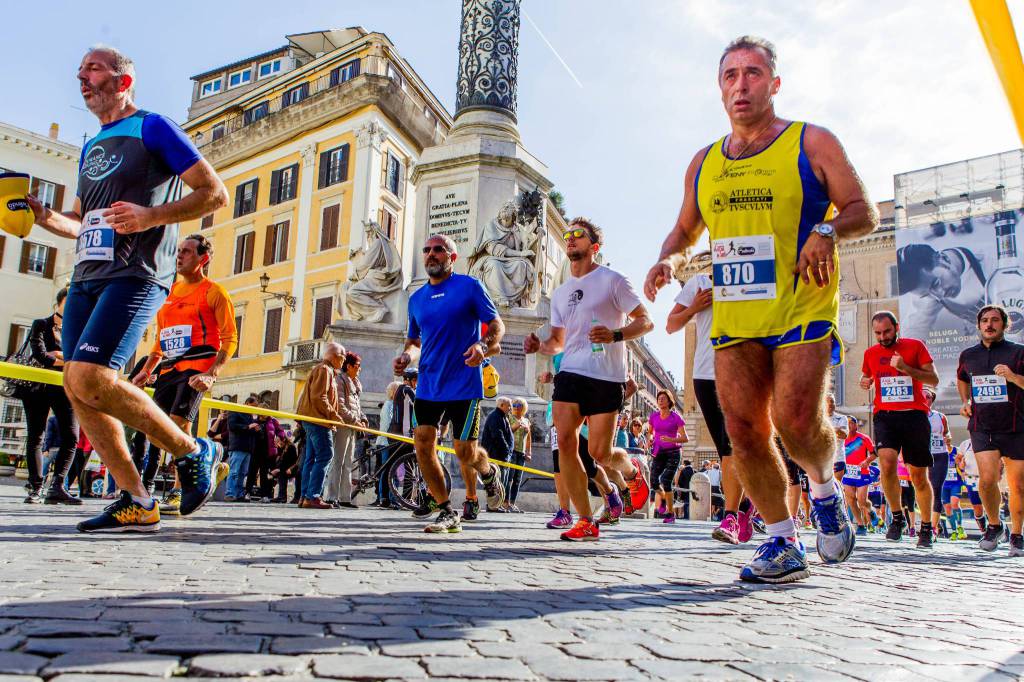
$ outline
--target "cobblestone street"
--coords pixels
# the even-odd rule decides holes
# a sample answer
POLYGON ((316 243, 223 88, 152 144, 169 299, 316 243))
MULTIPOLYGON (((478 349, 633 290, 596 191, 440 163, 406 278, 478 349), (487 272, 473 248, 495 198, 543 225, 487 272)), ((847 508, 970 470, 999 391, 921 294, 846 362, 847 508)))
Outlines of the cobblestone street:
POLYGON ((735 577, 753 547, 731 548, 709 540, 710 525, 629 520, 606 532, 599 544, 567 544, 542 526, 546 516, 485 514, 457 536, 428 537, 408 514, 365 509, 324 512, 274 505, 213 505, 189 519, 168 518, 159 535, 82 536, 73 524, 101 507, 93 500, 84 510, 22 505, 20 488, 5 485, 0 491, 0 680, 115 681, 152 677, 393 680, 440 679, 534 680, 715 679, 1003 680, 1024 677, 1024 562, 978 551, 975 542, 942 543, 928 553, 869 536, 846 565, 826 567, 812 553, 812 579, 792 586, 764 587, 740 584, 735 577))

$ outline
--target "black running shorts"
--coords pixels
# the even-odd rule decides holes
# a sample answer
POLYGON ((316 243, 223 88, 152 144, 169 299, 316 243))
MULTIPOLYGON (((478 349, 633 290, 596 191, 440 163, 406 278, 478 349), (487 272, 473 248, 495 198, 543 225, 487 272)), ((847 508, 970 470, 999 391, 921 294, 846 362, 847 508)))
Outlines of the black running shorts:
POLYGON ((980 431, 971 431, 970 435, 973 449, 975 453, 989 451, 998 450, 1001 456, 1017 461, 1024 461, 1024 433, 1019 432, 1013 433, 996 433, 980 431))
POLYGON ((172 416, 177 416, 192 424, 197 418, 203 394, 190 386, 188 382, 191 377, 203 374, 199 370, 193 369, 178 371, 172 369, 160 375, 154 384, 153 400, 163 412, 172 416))
POLYGON ((898 411, 882 410, 874 414, 875 442, 877 450, 892 449, 901 453, 905 464, 918 467, 929 467, 934 462, 930 447, 931 427, 926 413, 919 410, 898 411))
POLYGON ((443 423, 451 422, 452 428, 451 434, 454 440, 468 441, 478 439, 480 422, 480 400, 432 401, 417 397, 414 402, 413 409, 414 426, 429 426, 439 429, 443 423))
POLYGON ((589 416, 610 413, 617 413, 622 407, 625 397, 625 383, 600 380, 569 372, 561 371, 555 375, 552 401, 578 404, 581 416, 589 416))

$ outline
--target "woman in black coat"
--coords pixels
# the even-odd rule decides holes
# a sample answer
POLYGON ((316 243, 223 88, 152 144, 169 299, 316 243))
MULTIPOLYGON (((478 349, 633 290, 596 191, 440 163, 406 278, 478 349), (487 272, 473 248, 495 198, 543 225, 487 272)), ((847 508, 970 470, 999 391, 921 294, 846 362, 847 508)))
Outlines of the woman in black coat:
MULTIPOLYGON (((20 397, 23 403, 27 422, 26 454, 29 477, 29 491, 25 503, 70 504, 81 504, 81 500, 71 495, 65 487, 65 481, 74 457, 79 428, 72 407, 61 386, 33 384, 31 388, 22 391, 20 397), (42 461, 42 440, 48 416, 51 409, 56 417, 58 426, 58 453, 52 464, 52 483, 43 496, 42 461)), ((44 368, 61 370, 64 364, 60 338, 64 305, 67 294, 67 287, 57 293, 54 315, 34 321, 29 332, 29 347, 33 360, 44 368)))

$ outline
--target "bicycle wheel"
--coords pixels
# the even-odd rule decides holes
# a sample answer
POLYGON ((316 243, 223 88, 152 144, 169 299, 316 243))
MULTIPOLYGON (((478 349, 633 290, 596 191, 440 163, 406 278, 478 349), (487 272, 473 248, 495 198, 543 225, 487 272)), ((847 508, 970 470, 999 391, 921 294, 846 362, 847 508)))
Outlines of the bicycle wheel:
MULTIPOLYGON (((392 497, 403 507, 410 510, 416 509, 427 492, 426 486, 416 459, 415 453, 408 452, 389 459, 387 473, 388 487, 392 497)), ((450 493, 452 484, 451 473, 442 465, 446 488, 450 493)))

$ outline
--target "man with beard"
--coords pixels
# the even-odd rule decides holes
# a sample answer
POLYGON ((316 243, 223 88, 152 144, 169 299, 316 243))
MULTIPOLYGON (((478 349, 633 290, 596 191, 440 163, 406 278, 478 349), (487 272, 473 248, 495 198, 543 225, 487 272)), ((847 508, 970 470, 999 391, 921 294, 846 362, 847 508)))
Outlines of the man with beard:
POLYGON ((482 363, 485 358, 499 354, 504 325, 486 291, 476 278, 453 272, 458 255, 454 241, 443 235, 430 235, 423 246, 423 262, 429 280, 409 298, 409 327, 403 353, 392 362, 395 374, 402 374, 411 363, 419 359, 418 387, 413 407, 414 423, 414 445, 418 464, 429 491, 430 499, 424 498, 414 514, 417 518, 427 517, 434 506, 440 510, 434 522, 427 525, 424 530, 431 533, 455 533, 461 530, 459 513, 451 508, 442 467, 437 455, 437 434, 442 425, 451 423, 455 449, 466 488, 466 499, 463 510, 466 520, 475 520, 479 511, 477 496, 477 474, 487 490, 487 511, 496 511, 505 498, 497 467, 489 462, 485 451, 477 445, 480 422, 480 401, 483 397, 482 363), (481 339, 481 323, 486 323, 487 333, 481 339))
POLYGON ((980 343, 963 351, 960 356, 957 377, 958 392, 963 402, 961 414, 969 419, 968 426, 979 475, 979 492, 989 522, 979 546, 986 551, 994 551, 1004 538, 1004 529, 999 516, 1000 494, 998 484, 1000 476, 1000 463, 1005 464, 1009 493, 1010 519, 1010 556, 1024 556, 1024 435, 1024 346, 1004 339, 1009 324, 1007 312, 1001 306, 987 305, 977 315, 980 343))
POLYGON ((215 487, 213 471, 223 454, 219 444, 187 434, 138 387, 119 380, 119 372, 138 346, 144 331, 168 295, 175 276, 178 222, 203 217, 226 205, 228 196, 224 185, 187 136, 167 117, 137 109, 133 101, 135 81, 134 63, 117 49, 101 46, 89 50, 81 61, 78 78, 85 105, 101 122, 101 131, 83 147, 76 200, 71 211, 59 214, 29 196, 36 223, 56 235, 77 240, 75 264, 64 314, 63 345, 65 355, 64 386, 80 422, 123 494, 100 515, 77 525, 80 532, 154 531, 159 528, 159 507, 144 486, 126 446, 124 424, 145 433, 151 442, 173 456, 182 487, 180 515, 190 515, 209 500, 215 487), (182 182, 193 190, 182 197, 182 182))
POLYGON ((907 523, 902 510, 900 484, 897 471, 897 459, 901 455, 909 473, 918 505, 922 511, 917 547, 931 548, 933 539, 931 517, 933 492, 929 477, 929 468, 933 463, 930 445, 931 429, 928 418, 929 407, 924 394, 924 385, 937 385, 939 381, 932 359, 924 343, 916 339, 900 337, 898 320, 891 311, 881 311, 872 316, 872 326, 877 344, 865 350, 860 387, 868 392, 874 386, 874 413, 875 441, 880 464, 882 488, 894 517, 885 537, 888 541, 899 542, 907 523))

